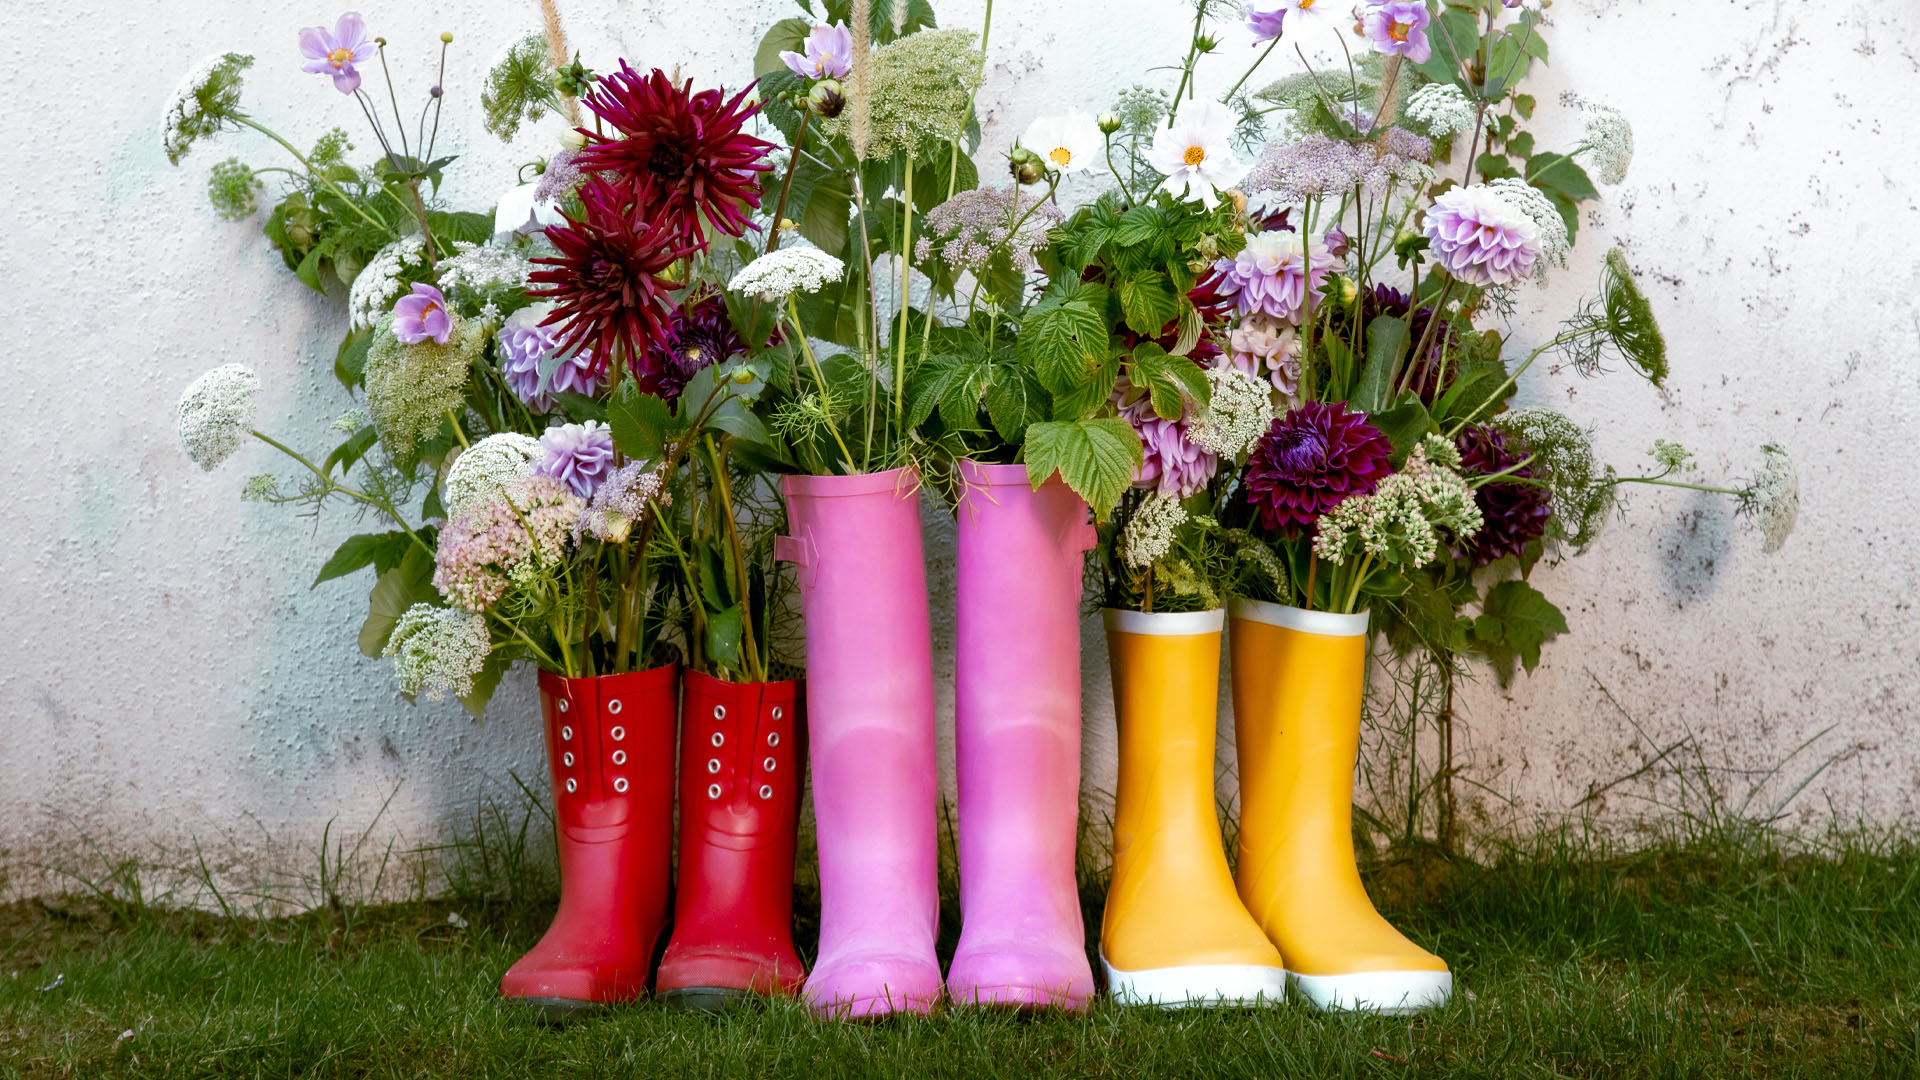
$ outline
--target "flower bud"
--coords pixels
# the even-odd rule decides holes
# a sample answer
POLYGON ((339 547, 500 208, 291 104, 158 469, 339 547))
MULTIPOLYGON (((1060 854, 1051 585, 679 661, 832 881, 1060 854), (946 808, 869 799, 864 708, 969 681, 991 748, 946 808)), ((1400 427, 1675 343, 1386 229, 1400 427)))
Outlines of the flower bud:
POLYGON ((560 134, 559 140, 563 149, 572 152, 577 152, 585 146, 588 137, 578 129, 567 129, 560 134))
POLYGON ((1010 175, 1020 184, 1033 184, 1044 178, 1046 171, 1044 163, 1037 154, 1027 148, 1016 146, 1008 155, 1010 175))
POLYGON ((1111 135, 1118 131, 1123 124, 1119 116, 1112 112, 1104 112, 1097 118, 1097 125, 1102 134, 1111 135))
POLYGON ((1353 278, 1345 275, 1336 275, 1328 280, 1327 294, 1343 305, 1349 305, 1353 303, 1358 293, 1357 285, 1353 278))
POLYGON ((436 84, 429 88, 429 94, 431 98, 440 98, 443 93, 443 89, 440 85, 436 84))
POLYGON ((1228 189, 1224 193, 1233 204, 1235 215, 1245 216, 1248 201, 1248 197, 1245 193, 1237 189, 1228 189))
POLYGON ((828 119, 838 116, 844 108, 845 100, 840 83, 832 79, 823 79, 813 84, 806 97, 806 108, 816 116, 828 119))
POLYGON ((1323 238, 1332 256, 1344 258, 1351 249, 1351 239, 1340 227, 1336 226, 1326 232, 1323 238))
POLYGON ((449 44, 453 41, 453 36, 451 32, 443 31, 440 35, 440 40, 445 44, 449 44))
POLYGON ((1209 35, 1201 35, 1195 39, 1195 47, 1199 53, 1204 54, 1214 51, 1218 45, 1217 40, 1209 35))

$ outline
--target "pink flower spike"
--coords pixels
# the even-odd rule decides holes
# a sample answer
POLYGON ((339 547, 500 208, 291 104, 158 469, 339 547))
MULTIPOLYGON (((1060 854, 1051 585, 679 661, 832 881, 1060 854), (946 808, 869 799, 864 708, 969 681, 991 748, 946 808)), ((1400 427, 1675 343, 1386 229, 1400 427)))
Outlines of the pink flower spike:
POLYGON ((410 294, 399 299, 394 306, 392 330, 397 339, 406 344, 418 344, 431 338, 435 343, 445 345, 451 337, 452 319, 446 308, 444 295, 436 287, 422 283, 415 283, 410 294))
POLYGON ((304 72, 331 75, 337 90, 351 95, 359 86, 361 78, 356 65, 372 58, 377 45, 368 34, 362 17, 356 12, 349 12, 340 16, 332 32, 323 27, 304 27, 299 34, 300 49, 307 61, 301 66, 304 72))

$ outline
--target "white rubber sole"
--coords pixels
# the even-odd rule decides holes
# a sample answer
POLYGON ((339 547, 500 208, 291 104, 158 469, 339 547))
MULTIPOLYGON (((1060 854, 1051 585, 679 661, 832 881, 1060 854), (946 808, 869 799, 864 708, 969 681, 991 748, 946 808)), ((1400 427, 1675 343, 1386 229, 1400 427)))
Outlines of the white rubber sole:
POLYGON ((1293 990, 1321 1011, 1364 1012, 1398 1016, 1410 1015, 1445 1005, 1451 998, 1453 978, 1449 971, 1388 971, 1322 976, 1289 972, 1287 976, 1293 990))
POLYGON ((1199 965, 1128 971, 1115 968, 1102 956, 1109 994, 1118 1004, 1170 1008, 1197 1007, 1234 1007, 1281 1003, 1285 993, 1286 973, 1282 968, 1250 965, 1199 965))

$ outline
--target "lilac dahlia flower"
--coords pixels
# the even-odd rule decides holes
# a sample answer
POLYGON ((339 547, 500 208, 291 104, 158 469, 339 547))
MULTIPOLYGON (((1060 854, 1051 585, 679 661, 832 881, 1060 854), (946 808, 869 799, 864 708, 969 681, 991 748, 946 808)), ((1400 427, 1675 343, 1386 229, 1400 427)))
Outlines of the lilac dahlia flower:
POLYGON ((1522 211, 1514 207, 1485 185, 1454 189, 1439 197, 1428 211, 1424 232, 1438 261, 1460 282, 1479 287, 1505 286, 1531 276, 1541 252, 1540 228, 1522 211))
POLYGON ((1255 448, 1246 466, 1245 491, 1265 530, 1290 536, 1312 531, 1322 516, 1351 496, 1371 494, 1380 481, 1392 473, 1391 442, 1360 413, 1348 411, 1344 404, 1307 401, 1277 420, 1255 448))
POLYGON ((551 309, 551 304, 535 304, 516 311, 508 317, 496 336, 502 374, 514 395, 534 413, 551 412, 554 402, 541 381, 540 367, 552 354, 556 346, 554 333, 539 323, 551 309))
POLYGON ((535 474, 551 477, 582 498, 590 498, 598 488, 614 471, 614 446, 610 429, 596 421, 590 420, 583 424, 571 423, 550 428, 540 437, 542 455, 535 467, 535 474))
MULTIPOLYGON (((1143 395, 1131 404, 1120 404, 1119 412, 1133 427, 1143 443, 1144 458, 1134 476, 1133 487, 1156 491, 1162 498, 1183 499, 1204 489, 1218 467, 1218 457, 1187 438, 1189 416, 1184 415, 1177 421, 1164 420, 1155 413, 1148 396, 1143 395)), ((1115 392, 1120 400, 1131 390, 1123 383, 1115 392)))
POLYGON ((1223 296, 1233 296, 1241 314, 1261 314, 1298 324, 1317 303, 1319 293, 1334 265, 1334 257, 1324 242, 1288 232, 1262 232, 1249 237, 1245 248, 1232 259, 1221 259, 1213 265, 1221 278, 1216 290, 1223 296))
POLYGON ((1386 56, 1405 57, 1415 63, 1424 63, 1431 57, 1431 46, 1426 30, 1432 17, 1424 0, 1375 0, 1362 14, 1362 28, 1376 52, 1386 56))
POLYGON ((445 345, 449 341, 453 327, 452 318, 446 307, 445 297, 437 287, 423 283, 414 283, 410 293, 400 298, 394 305, 392 331, 398 340, 407 344, 418 344, 430 339, 437 344, 445 345))
POLYGON ((330 75, 337 90, 348 95, 358 89, 362 79, 355 64, 372 59, 376 46, 374 39, 368 34, 362 17, 356 12, 348 12, 340 16, 332 32, 321 26, 303 28, 299 33, 299 43, 302 54, 308 59, 302 66, 304 72, 330 75))
POLYGON ((852 37, 846 25, 842 23, 834 25, 814 24, 804 44, 804 54, 789 50, 779 52, 780 58, 795 75, 804 79, 842 79, 850 73, 852 61, 852 37))

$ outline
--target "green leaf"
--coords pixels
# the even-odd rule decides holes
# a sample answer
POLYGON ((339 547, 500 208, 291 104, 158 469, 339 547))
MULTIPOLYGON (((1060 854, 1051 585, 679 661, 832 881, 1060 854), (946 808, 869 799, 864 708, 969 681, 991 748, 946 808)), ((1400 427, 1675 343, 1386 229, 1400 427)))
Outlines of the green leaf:
POLYGON ((329 454, 322 466, 322 473, 331 474, 335 466, 339 466, 343 474, 349 471, 377 442, 377 429, 372 425, 367 425, 356 432, 344 441, 329 454))
POLYGON ((362 382, 365 362, 374 331, 370 326, 348 332, 336 352, 335 365, 335 375, 344 387, 350 391, 362 382))
POLYGON ((707 426, 712 429, 724 432, 736 439, 746 443, 765 444, 771 440, 761 420, 743 401, 736 397, 729 396, 720 406, 709 420, 707 426))
POLYGON ((1023 320, 1017 344, 1018 356, 1032 366, 1040 381, 1055 394, 1068 393, 1108 362, 1111 334, 1105 311, 1107 292, 1102 286, 1074 282, 1056 295, 1047 297, 1030 309, 1023 320))
POLYGON ((936 354, 914 369, 908 380, 909 406, 909 426, 916 427, 925 423, 937 409, 944 425, 951 429, 967 430, 975 427, 986 374, 986 365, 976 359, 958 355, 936 354))
POLYGON ((399 565, 380 575, 369 597, 369 613, 359 633, 358 644, 363 655, 373 658, 380 657, 396 622, 414 603, 432 603, 439 597, 431 581, 435 563, 432 556, 416 545, 410 545, 399 565))
POLYGON ((1166 325, 1179 315, 1178 298, 1166 273, 1156 270, 1144 270, 1127 274, 1119 280, 1116 291, 1120 301, 1123 315, 1129 328, 1141 335, 1157 336, 1166 325))
POLYGON ((1156 415, 1165 420, 1176 421, 1186 412, 1186 401, 1191 400, 1198 408, 1205 408, 1210 402, 1210 388, 1202 368, 1189 358, 1169 355, 1155 342, 1142 342, 1134 349, 1128 368, 1128 377, 1134 386, 1147 390, 1156 415))
POLYGON ((616 449, 630 458, 648 460, 663 460, 671 421, 670 406, 658 396, 638 392, 632 384, 623 384, 619 397, 607 406, 607 419, 616 449))
POLYGON ((705 653, 710 660, 728 668, 736 668, 740 665, 743 624, 741 609, 736 605, 720 611, 708 613, 704 638, 705 653))
POLYGON ((1529 157, 1535 152, 1535 136, 1530 132, 1521 131, 1514 134, 1507 142, 1507 149, 1509 153, 1525 158, 1529 157))
POLYGON ((1025 447, 1029 480, 1036 489, 1057 472, 1071 489, 1085 498, 1099 519, 1105 520, 1129 485, 1144 456, 1137 434, 1125 419, 1111 418, 1039 422, 1028 427, 1025 447))
POLYGON ((1532 95, 1524 94, 1517 94, 1514 99, 1514 108, 1523 119, 1531 119, 1534 113, 1537 104, 1536 100, 1532 95))
POLYGON ((1367 359, 1351 401, 1354 408, 1369 413, 1383 409, 1389 400, 1392 382, 1410 345, 1408 323, 1400 317, 1377 316, 1366 325, 1367 359))
POLYGON ((1369 421, 1389 439, 1393 446, 1396 460, 1402 460, 1417 442, 1425 436, 1436 432, 1436 427, 1425 406, 1413 391, 1405 391, 1391 408, 1368 414, 1369 421))
POLYGON ((1599 198, 1599 193, 1585 170, 1568 155, 1552 152, 1542 152, 1528 157, 1525 176, 1531 185, 1553 192, 1557 192, 1576 202, 1599 198))
POLYGON ((569 420, 583 423, 588 420, 607 421, 607 405, 592 396, 571 392, 561 392, 552 395, 561 406, 564 413, 569 420))
POLYGON ((460 703, 475 720, 483 719, 486 708, 501 679, 511 667, 512 661, 497 650, 488 656, 480 671, 474 676, 470 692, 459 698, 460 703))
POLYGON ((773 72, 787 70, 784 62, 778 54, 783 51, 803 52, 805 41, 813 26, 808 20, 793 17, 776 21, 762 37, 754 57, 754 72, 756 76, 764 76, 773 72))
POLYGON ((1529 673, 1539 665, 1542 644, 1568 630, 1563 613, 1532 585, 1523 580, 1508 580, 1495 585, 1482 603, 1482 612, 1473 622, 1474 641, 1494 667, 1502 686, 1511 682, 1515 658, 1529 673))
POLYGON ((414 541, 407 532, 394 531, 380 534, 357 534, 345 540, 323 567, 310 587, 316 586, 322 582, 347 575, 369 565, 375 565, 376 574, 384 574, 401 563, 414 541))
MULTIPOLYGON (((456 242, 483 244, 490 240, 493 234, 494 218, 489 214, 467 211, 451 212, 429 211, 428 218, 437 245, 445 248, 456 242)), ((436 161, 435 165, 444 164, 436 161)))
POLYGON ((319 266, 325 255, 322 247, 316 246, 305 255, 296 268, 296 274, 299 280, 317 292, 326 293, 319 277, 319 266))
POLYGON ((1416 67, 1417 71, 1431 81, 1454 84, 1472 93, 1477 89, 1464 81, 1461 70, 1463 62, 1477 55, 1480 39, 1478 18, 1473 12, 1450 6, 1433 22, 1428 31, 1432 49, 1431 58, 1416 67))
POLYGON ((1046 419, 1048 393, 1033 375, 1024 368, 1011 365, 1002 365, 988 387, 985 396, 985 407, 993 428, 1008 445, 1019 445, 1024 439, 1029 425, 1046 419))

